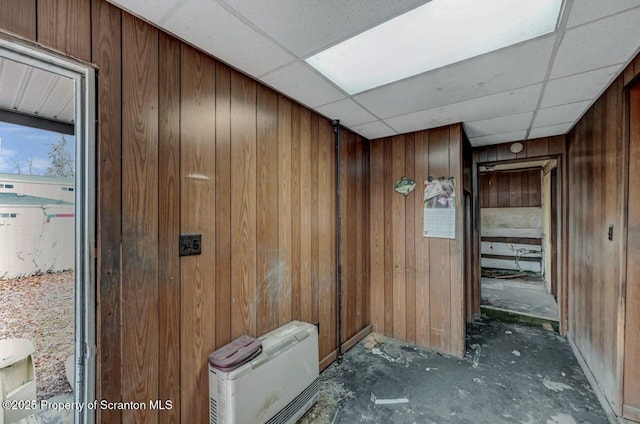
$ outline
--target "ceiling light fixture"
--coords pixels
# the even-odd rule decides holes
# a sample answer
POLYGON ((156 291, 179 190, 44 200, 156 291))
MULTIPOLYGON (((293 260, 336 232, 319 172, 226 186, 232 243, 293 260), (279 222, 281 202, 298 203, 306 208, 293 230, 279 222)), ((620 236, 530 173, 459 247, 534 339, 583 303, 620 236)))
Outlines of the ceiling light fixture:
POLYGON ((350 94, 354 94, 528 40, 555 31, 562 6, 562 0, 431 0, 430 2, 346 40, 307 59, 309 64, 350 94))

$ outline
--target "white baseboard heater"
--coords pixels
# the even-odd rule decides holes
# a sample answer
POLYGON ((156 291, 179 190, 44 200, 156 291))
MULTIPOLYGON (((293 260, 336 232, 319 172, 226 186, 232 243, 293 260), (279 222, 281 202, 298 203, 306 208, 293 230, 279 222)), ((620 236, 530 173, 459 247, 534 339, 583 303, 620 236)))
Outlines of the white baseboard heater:
POLYGON ((262 352, 252 360, 231 371, 222 371, 209 365, 210 424, 295 424, 319 398, 319 369, 317 329, 314 325, 297 321, 293 321, 258 338, 262 341, 262 352))

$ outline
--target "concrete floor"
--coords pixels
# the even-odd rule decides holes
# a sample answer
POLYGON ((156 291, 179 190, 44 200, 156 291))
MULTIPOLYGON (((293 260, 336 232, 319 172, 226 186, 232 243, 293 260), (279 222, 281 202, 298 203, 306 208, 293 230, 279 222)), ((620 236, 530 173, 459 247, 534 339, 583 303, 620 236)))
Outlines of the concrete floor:
POLYGON ((481 297, 482 305, 500 310, 509 311, 553 321, 558 321, 558 309, 557 304, 554 298, 547 290, 543 280, 534 278, 504 279, 489 278, 483 277, 481 280, 481 297))
POLYGON ((453 358, 377 335, 370 335, 345 354, 342 364, 335 363, 323 371, 320 401, 303 420, 303 424, 316 423, 488 423, 568 424, 577 423, 604 424, 608 422, 591 388, 572 353, 566 340, 555 333, 539 327, 530 327, 484 318, 467 328, 467 347, 464 359, 453 358), (392 402, 390 404, 375 404, 373 399, 392 402))

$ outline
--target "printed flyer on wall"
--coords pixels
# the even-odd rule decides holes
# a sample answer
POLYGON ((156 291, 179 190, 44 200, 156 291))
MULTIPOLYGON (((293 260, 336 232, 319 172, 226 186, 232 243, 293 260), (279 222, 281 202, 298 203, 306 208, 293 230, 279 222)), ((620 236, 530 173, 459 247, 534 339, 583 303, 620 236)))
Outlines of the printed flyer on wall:
POLYGON ((424 218, 423 237, 429 237, 455 239, 456 183, 454 177, 446 178, 430 179, 425 181, 424 198, 424 218))

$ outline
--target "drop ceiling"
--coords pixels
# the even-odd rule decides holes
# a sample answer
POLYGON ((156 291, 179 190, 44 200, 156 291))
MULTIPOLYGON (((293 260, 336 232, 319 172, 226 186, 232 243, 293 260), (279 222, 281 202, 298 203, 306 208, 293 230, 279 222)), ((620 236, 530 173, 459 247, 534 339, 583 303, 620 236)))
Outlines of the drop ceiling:
POLYGON ((344 40, 427 2, 420 0, 111 0, 117 5, 169 32, 330 118, 339 120, 349 128, 370 139, 462 122, 473 145, 477 146, 563 134, 569 131, 579 119, 640 49, 640 0, 566 0, 558 28, 554 33, 350 96, 306 63, 305 59, 344 40))

